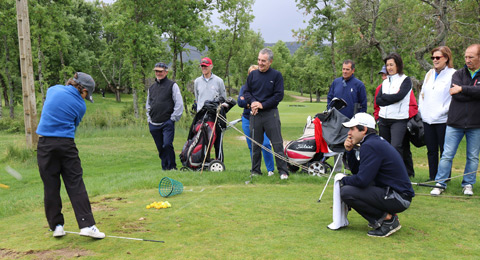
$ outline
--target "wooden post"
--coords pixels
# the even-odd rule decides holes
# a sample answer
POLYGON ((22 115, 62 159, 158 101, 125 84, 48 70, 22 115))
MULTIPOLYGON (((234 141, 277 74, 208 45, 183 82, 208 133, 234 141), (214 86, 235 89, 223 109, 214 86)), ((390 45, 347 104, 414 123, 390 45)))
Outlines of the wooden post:
POLYGON ((38 141, 38 135, 36 134, 37 122, 36 100, 34 82, 33 66, 31 50, 30 30, 28 8, 28 0, 17 0, 16 3, 19 46, 19 50, 21 70, 22 91, 24 112, 24 117, 26 140, 26 146, 31 149, 36 149, 38 141))

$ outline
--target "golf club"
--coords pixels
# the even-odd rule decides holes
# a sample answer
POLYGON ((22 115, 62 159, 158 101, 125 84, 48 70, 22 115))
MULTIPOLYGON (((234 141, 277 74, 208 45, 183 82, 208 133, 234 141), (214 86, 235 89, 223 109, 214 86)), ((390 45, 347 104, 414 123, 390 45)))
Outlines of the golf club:
MULTIPOLYGON (((164 241, 154 240, 153 240, 138 238, 123 237, 117 236, 112 236, 106 235, 105 237, 115 238, 131 240, 144 241, 150 242, 154 242, 165 243, 164 241)), ((65 231, 65 233, 77 234, 81 234, 79 232, 65 231)))

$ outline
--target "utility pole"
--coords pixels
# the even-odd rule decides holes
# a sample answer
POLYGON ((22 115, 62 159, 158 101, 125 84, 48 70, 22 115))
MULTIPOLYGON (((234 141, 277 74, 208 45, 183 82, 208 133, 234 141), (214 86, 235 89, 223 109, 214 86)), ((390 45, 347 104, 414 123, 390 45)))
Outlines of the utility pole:
POLYGON ((38 141, 38 135, 36 134, 37 122, 36 100, 34 83, 33 64, 32 59, 29 18, 28 7, 28 0, 16 0, 17 20, 19 46, 19 50, 21 70, 22 91, 24 112, 24 117, 26 141, 27 148, 34 149, 36 148, 38 141))

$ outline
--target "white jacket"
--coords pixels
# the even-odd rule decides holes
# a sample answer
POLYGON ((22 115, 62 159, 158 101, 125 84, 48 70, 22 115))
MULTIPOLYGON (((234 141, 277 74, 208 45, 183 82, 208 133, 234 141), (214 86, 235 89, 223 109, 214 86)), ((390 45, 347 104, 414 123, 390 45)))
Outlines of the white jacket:
POLYGON ((419 100, 419 109, 423 122, 430 124, 439 124, 446 123, 448 116, 448 112, 451 100, 451 96, 449 92, 451 85, 452 76, 456 70, 452 68, 445 67, 435 79, 435 70, 433 69, 427 72, 421 90, 419 100))
MULTIPOLYGON (((401 100, 393 104, 386 106, 380 106, 379 117, 387 119, 409 119, 409 105, 410 101, 411 89, 410 90, 405 97, 401 100)), ((395 94, 399 92, 401 85, 407 76, 403 74, 402 75, 397 74, 389 76, 383 81, 382 86, 382 94, 395 94)))

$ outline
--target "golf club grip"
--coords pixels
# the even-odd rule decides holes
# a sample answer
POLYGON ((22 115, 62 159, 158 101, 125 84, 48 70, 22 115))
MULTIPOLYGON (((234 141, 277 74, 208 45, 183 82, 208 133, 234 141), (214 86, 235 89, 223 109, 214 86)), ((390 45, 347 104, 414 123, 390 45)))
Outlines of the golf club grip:
POLYGON ((163 241, 155 240, 143 239, 143 241, 155 242, 166 243, 163 241))
POLYGON ((420 186, 427 187, 436 188, 443 189, 443 190, 447 187, 441 186, 431 185, 420 183, 414 183, 415 185, 420 186))

